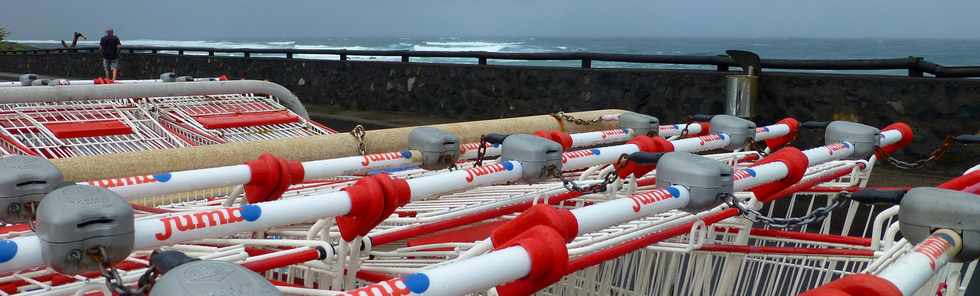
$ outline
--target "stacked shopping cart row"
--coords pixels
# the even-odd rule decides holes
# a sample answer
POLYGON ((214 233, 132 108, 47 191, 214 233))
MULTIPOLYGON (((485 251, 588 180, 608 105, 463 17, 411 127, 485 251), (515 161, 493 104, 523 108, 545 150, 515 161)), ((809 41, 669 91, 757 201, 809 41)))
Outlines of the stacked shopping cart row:
MULTIPOLYGON (((430 290, 418 290, 420 273, 472 262, 513 248, 490 251, 497 246, 486 239, 525 212, 538 211, 537 203, 574 211, 612 202, 634 202, 646 215, 591 218, 619 222, 583 230, 564 244, 569 267, 563 280, 538 289, 545 294, 791 295, 862 270, 881 257, 880 246, 889 245, 875 229, 887 228, 892 220, 871 218, 881 211, 854 203, 841 204, 819 227, 770 228, 771 223, 754 223, 747 218, 766 221, 732 209, 731 202, 696 211, 650 211, 662 201, 683 200, 686 191, 671 192, 655 180, 658 174, 640 155, 635 159, 621 156, 642 152, 671 151, 704 152, 722 148, 737 149, 753 141, 766 141, 769 147, 762 151, 738 151, 707 156, 733 167, 734 180, 765 180, 767 170, 752 169, 772 163, 771 158, 785 153, 768 154, 795 136, 795 124, 786 121, 759 128, 733 118, 718 117, 710 123, 639 127, 580 134, 538 133, 553 143, 513 134, 501 143, 458 143, 461 147, 433 152, 422 141, 402 151, 300 163, 283 162, 267 157, 245 165, 165 174, 166 182, 131 184, 94 180, 85 184, 103 186, 132 201, 176 192, 245 184, 231 193, 138 207, 136 249, 175 249, 197 257, 235 262, 262 274, 282 291, 297 295, 330 295, 368 285, 353 295, 386 295, 409 291, 433 294, 446 286, 433 276, 430 290), (283 164, 281 175, 269 175, 291 184, 288 190, 270 195, 254 183, 259 160, 283 164), (371 205, 385 210, 363 208, 366 188, 381 188, 386 192, 405 186, 411 191, 371 205), (513 158, 507 147, 542 152, 550 165, 561 163, 561 173, 546 165, 537 168, 531 159, 513 158), (667 138, 695 134, 693 126, 713 134, 671 141, 644 136, 651 130, 667 138), (449 168, 422 169, 453 154, 465 156, 449 168), (477 147, 477 153, 467 153, 466 147, 477 147)), ((833 153, 852 154, 856 148, 830 139, 809 168, 803 167, 799 178, 778 192, 736 192, 732 201, 748 209, 761 209, 761 217, 800 216, 833 204, 840 191, 851 191, 865 186, 875 160, 842 160, 833 153)), ((194 97, 147 99, 147 113, 156 115, 160 126, 188 144, 194 131, 221 129, 228 115, 238 122, 256 122, 256 118, 241 113, 262 114, 263 124, 282 127, 273 135, 288 136, 299 129, 291 117, 244 99, 240 96, 207 98, 229 103, 221 106, 194 102, 194 97)), ((33 270, 43 262, 37 253, 19 251, 0 264, 4 271, 19 271, 0 281, 0 291, 10 294, 27 293, 58 295, 105 288, 98 274, 61 275, 48 270, 33 270)), ((516 265, 486 267, 475 263, 459 271, 452 291, 480 292, 515 279, 525 280, 524 274, 499 272, 498 267, 512 271, 516 265)), ((149 252, 139 250, 117 265, 124 283, 134 284, 147 268, 149 252)), ((198 144, 256 140, 262 137, 232 129, 197 137, 198 144)), ((26 249, 38 243, 24 229, 4 242, 26 249)), ((911 136, 893 129, 880 137, 883 146, 911 136)))

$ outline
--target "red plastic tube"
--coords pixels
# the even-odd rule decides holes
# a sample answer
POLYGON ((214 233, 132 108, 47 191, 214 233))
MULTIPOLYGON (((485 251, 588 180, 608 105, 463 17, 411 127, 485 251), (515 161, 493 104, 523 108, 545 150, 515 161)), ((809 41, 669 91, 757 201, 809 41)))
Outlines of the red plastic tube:
MULTIPOLYGON (((478 222, 525 210, 531 207, 532 203, 530 201, 522 203, 516 204, 498 209, 459 217, 421 225, 414 227, 370 237, 373 246, 378 246, 447 229, 478 222)), ((581 196, 581 193, 575 192, 568 192, 556 195, 547 198, 550 204, 557 204, 566 200, 581 196)), ((645 178, 637 181, 637 186, 648 186, 656 183, 655 178, 645 178)))
MULTIPOLYGON (((804 240, 816 242, 830 243, 851 245, 860 246, 871 246, 871 239, 862 237, 819 234, 813 233, 789 231, 770 229, 752 228, 749 233, 754 236, 780 238, 804 240)), ((740 229, 728 227, 715 227, 715 231, 730 233, 737 233, 740 229)))
MULTIPOLYGON (((611 260, 627 254, 651 244, 670 238, 688 233, 695 222, 690 222, 685 224, 668 229, 664 231, 655 233, 609 248, 584 256, 575 259, 570 262, 569 269, 569 273, 581 270, 605 261, 611 260)), ((705 218, 704 221, 706 225, 710 225, 731 217, 738 215, 738 209, 727 209, 721 212, 705 218)))
POLYGON ((823 248, 811 248, 779 247, 750 246, 732 245, 711 245, 704 245, 698 250, 707 251, 723 252, 732 253, 755 254, 773 254, 796 255, 818 255, 847 256, 872 257, 875 251, 860 249, 845 249, 823 248))
POLYGON ((751 235, 767 237, 772 237, 804 240, 817 242, 843 244, 861 246, 871 246, 872 240, 869 238, 850 236, 831 235, 801 232, 786 231, 780 230, 753 228, 750 232, 751 235))
MULTIPOLYGON (((531 207, 531 202, 526 202, 492 210, 459 217, 421 225, 415 227, 378 235, 370 237, 373 246, 378 246, 418 236, 432 233, 459 226, 466 225, 490 219, 513 213, 523 211, 531 207)), ((568 192, 553 196, 548 198, 551 204, 581 196, 581 193, 575 192, 568 192)))
POLYGON ((765 140, 766 146, 770 148, 771 150, 775 150, 780 148, 796 139, 798 136, 798 132, 800 125, 799 121, 793 118, 788 117, 781 120, 776 123, 779 124, 785 124, 789 127, 789 131, 786 135, 778 137, 765 140))
POLYGON ((902 296, 901 291, 893 284, 884 279, 874 275, 866 274, 853 274, 834 281, 825 285, 801 294, 801 296, 898 296, 902 296))
POLYGON ((242 263, 241 266, 258 273, 264 272, 273 269, 301 263, 313 260, 320 260, 324 258, 326 254, 325 250, 318 246, 318 247, 302 251, 282 255, 254 261, 242 263))
MULTIPOLYGON (((756 196, 759 201, 764 203, 785 197, 800 191, 806 190, 819 184, 833 180, 853 172, 853 167, 846 167, 838 170, 831 174, 821 177, 812 179, 808 181, 792 185, 777 192, 763 196, 756 196)), ((864 165, 859 163, 858 166, 863 169, 864 165)))
POLYGON ((980 171, 974 171, 974 172, 958 177, 943 183, 936 187, 940 188, 952 190, 963 190, 976 184, 980 183, 980 171))

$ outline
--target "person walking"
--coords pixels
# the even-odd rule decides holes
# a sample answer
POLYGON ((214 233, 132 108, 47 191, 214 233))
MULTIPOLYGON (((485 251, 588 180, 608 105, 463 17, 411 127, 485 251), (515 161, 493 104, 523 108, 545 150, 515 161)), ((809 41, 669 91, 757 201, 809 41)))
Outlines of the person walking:
POLYGON ((118 37, 114 34, 114 30, 110 28, 106 30, 106 36, 103 36, 100 41, 100 50, 102 54, 105 77, 111 77, 112 80, 117 80, 118 70, 118 63, 119 51, 122 45, 118 37))

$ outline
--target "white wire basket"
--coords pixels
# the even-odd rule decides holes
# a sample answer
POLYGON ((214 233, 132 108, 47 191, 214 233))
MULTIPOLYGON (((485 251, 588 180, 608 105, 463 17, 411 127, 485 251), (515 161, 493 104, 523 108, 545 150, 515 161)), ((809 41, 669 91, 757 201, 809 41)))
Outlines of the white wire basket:
POLYGON ((0 146, 10 153, 42 156, 50 159, 102 154, 176 148, 186 146, 183 142, 164 130, 147 111, 132 100, 103 100, 61 103, 0 104, 0 146))
POLYGON ((225 95, 149 98, 145 100, 160 112, 160 121, 167 129, 193 145, 203 145, 236 142, 243 142, 329 134, 337 132, 313 121, 307 120, 293 113, 272 98, 250 94, 231 94, 225 95))

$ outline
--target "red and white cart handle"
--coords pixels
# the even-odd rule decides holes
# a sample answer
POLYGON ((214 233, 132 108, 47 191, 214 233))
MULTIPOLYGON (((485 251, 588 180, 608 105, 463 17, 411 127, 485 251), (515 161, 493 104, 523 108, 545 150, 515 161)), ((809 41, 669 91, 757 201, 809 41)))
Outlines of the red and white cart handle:
MULTIPOLYGON (((563 170, 569 171, 583 169, 597 165, 613 163, 623 154, 629 154, 637 152, 650 152, 648 148, 641 147, 642 142, 603 147, 591 149, 574 151, 562 153, 563 170)), ((674 140, 666 142, 669 147, 660 152, 697 152, 721 149, 731 144, 731 137, 725 133, 717 134, 674 140)), ((755 140, 762 141, 786 136, 790 131, 789 125, 782 123, 762 127, 772 132, 765 132, 761 134, 757 134, 755 140)))
MULTIPOLYGON (((107 179, 84 182, 78 184, 107 188, 128 199, 135 199, 203 189, 246 184, 252 181, 265 167, 254 163, 253 165, 237 165, 203 169, 161 173, 141 176, 107 179)), ((413 150, 396 151, 358 156, 296 163, 302 170, 302 180, 312 180, 337 176, 361 174, 376 170, 414 165, 421 163, 421 153, 413 150)), ((601 144, 627 141, 632 136, 621 129, 607 131, 573 134, 573 146, 592 146, 601 144)), ((471 149, 475 158, 477 143, 463 145, 461 156, 465 159, 471 149)), ((498 156, 501 150, 498 144, 487 148, 486 156, 498 156)))
POLYGON ((912 295, 952 258, 962 250, 962 238, 957 232, 946 229, 940 229, 933 232, 930 236, 914 247, 912 251, 900 257, 893 263, 876 275, 866 274, 857 274, 848 276, 802 294, 801 296, 855 296, 859 295, 874 296, 905 296, 912 295))
MULTIPOLYGON (((406 288, 415 294, 434 295, 459 295, 476 292, 495 286, 528 277, 533 268, 531 252, 523 246, 512 246, 481 255, 442 265, 406 277, 401 280, 406 288), (489 270, 493 270, 493 276, 486 275, 489 270)), ((617 199, 571 210, 571 219, 560 222, 567 225, 561 229, 575 229, 574 237, 647 216, 685 207, 690 201, 689 191, 683 186, 674 185, 666 188, 634 194, 626 198, 617 199)), ((774 154, 776 161, 766 163, 741 170, 735 174, 735 191, 744 191, 760 185, 777 182, 793 173, 802 174, 807 167, 850 156, 854 151, 854 145, 846 142, 818 147, 801 152, 805 165, 801 168, 787 162, 791 161, 774 154), (797 172, 790 172, 792 166, 797 172)), ((881 147, 885 147, 897 143, 905 137, 912 137, 895 130, 889 130, 882 133, 881 147)), ((496 245, 504 242, 493 241, 496 245)))
MULTIPOLYGON (((246 184, 255 179, 257 174, 278 173, 265 171, 267 166, 256 163, 247 165, 239 165, 173 172, 166 172, 149 175, 88 181, 80 184, 107 188, 128 199, 136 199, 203 189, 246 184)), ((350 157, 296 163, 296 170, 301 172, 302 176, 293 176, 299 181, 365 173, 374 170, 408 166, 421 162, 421 155, 418 151, 404 150, 397 152, 389 152, 350 157)), ((563 154, 565 170, 583 169, 590 166, 615 162, 621 155, 641 151, 639 146, 632 144, 626 144, 593 149, 567 152, 563 154)), ((626 141, 634 137, 628 128, 605 131, 571 134, 572 147, 585 147, 626 141)), ((726 135, 711 135, 672 141, 674 151, 698 152, 721 148, 728 145, 730 138, 726 135)), ((790 130, 787 124, 776 124, 761 128, 769 131, 757 135, 756 139, 761 141, 785 136, 790 130)), ((461 145, 461 158, 475 157, 475 149, 479 143, 461 145)), ((500 154, 499 144, 487 148, 486 156, 496 156, 500 154)))
MULTIPOLYGON (((514 181, 522 177, 522 168, 520 162, 508 161, 490 165, 405 180, 397 179, 386 179, 402 188, 401 192, 390 192, 386 198, 396 201, 378 201, 367 198, 352 197, 350 192, 360 195, 356 184, 345 191, 326 193, 249 205, 160 216, 136 221, 134 249, 149 249, 199 239, 218 237, 325 218, 362 213, 364 208, 382 207, 393 202, 401 205, 409 201, 423 199, 437 194, 514 181)), ((10 272, 43 265, 43 259, 40 252, 41 244, 36 236, 25 236, 7 240, 0 240, 0 272, 10 272)), ((223 182, 228 185, 247 183, 251 175, 248 165, 233 166, 201 170, 181 176, 193 182, 223 182)), ((637 145, 627 144, 616 146, 591 149, 587 155, 573 159, 584 159, 579 166, 566 164, 565 170, 581 169, 592 165, 613 163, 621 154, 641 151, 637 145), (602 149, 608 152, 594 153, 596 149, 602 149)), ((716 149, 726 146, 729 138, 725 135, 714 135, 673 141, 675 151, 693 152, 716 149)), ((605 206, 630 211, 627 220, 640 216, 633 208, 634 200, 619 200, 605 206)), ((604 213, 590 214, 586 209, 582 219, 608 219, 609 215, 604 213)), ((647 207, 651 203, 643 201, 649 198, 644 193, 637 196, 636 202, 643 204, 644 215, 649 215, 647 207)), ((681 196, 670 204, 686 205, 686 201, 681 196)), ((577 155, 580 151, 566 152, 565 157, 573 154, 577 155)), ((338 160, 323 160, 321 164, 338 160)), ((357 157, 341 160, 361 159, 357 157)), ((151 191, 157 194, 163 190, 151 191)), ((126 187, 133 188, 141 184, 126 187)), ((345 239, 352 238, 345 234, 345 239)))

